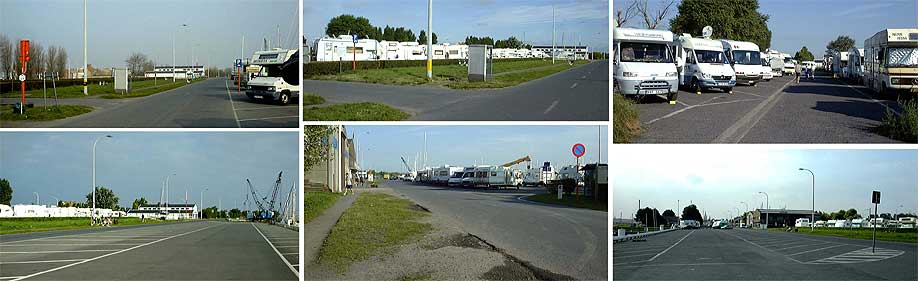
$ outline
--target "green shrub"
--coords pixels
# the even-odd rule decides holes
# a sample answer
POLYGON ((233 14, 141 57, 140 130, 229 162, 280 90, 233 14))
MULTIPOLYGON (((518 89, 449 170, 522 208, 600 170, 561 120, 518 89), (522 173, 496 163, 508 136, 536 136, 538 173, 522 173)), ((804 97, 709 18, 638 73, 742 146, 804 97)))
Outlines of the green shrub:
POLYGON ((899 103, 903 109, 901 115, 895 115, 891 110, 887 110, 886 115, 882 121, 883 123, 880 129, 881 133, 891 138, 912 143, 918 143, 918 99, 913 99, 911 100, 900 100, 899 103))
POLYGON ((630 143, 634 138, 640 134, 641 128, 641 123, 638 116, 638 111, 633 102, 625 98, 621 94, 613 93, 613 139, 614 143, 630 143))

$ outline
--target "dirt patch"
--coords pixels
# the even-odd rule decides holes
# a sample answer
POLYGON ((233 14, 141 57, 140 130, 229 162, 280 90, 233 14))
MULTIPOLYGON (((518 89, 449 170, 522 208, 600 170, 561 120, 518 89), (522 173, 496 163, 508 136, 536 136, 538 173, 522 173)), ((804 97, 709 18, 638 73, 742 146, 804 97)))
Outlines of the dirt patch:
POLYGON ((483 243, 477 238, 469 234, 455 234, 443 238, 436 241, 425 247, 427 249, 432 250, 441 248, 449 246, 453 246, 457 247, 479 249, 492 250, 489 246, 483 243))
POLYGON ((481 278, 488 280, 538 280, 528 269, 524 267, 517 263, 512 262, 507 260, 504 265, 494 267, 489 271, 483 274, 481 278))
MULTIPOLYGON (((488 246, 490 250, 501 254, 506 258, 505 265, 501 266, 496 266, 486 273, 493 277, 503 277, 522 274, 517 272, 521 268, 534 277, 534 279, 526 279, 530 280, 576 280, 575 278, 565 275, 552 272, 548 270, 537 267, 526 261, 517 258, 507 253, 502 249, 498 248, 477 236, 470 234, 469 235, 477 239, 482 243, 488 246), (513 266, 508 266, 507 263, 514 264, 513 266), (507 272, 503 272, 502 270, 507 270, 507 272)), ((490 279, 483 275, 482 278, 490 280, 509 280, 507 279, 490 279)))

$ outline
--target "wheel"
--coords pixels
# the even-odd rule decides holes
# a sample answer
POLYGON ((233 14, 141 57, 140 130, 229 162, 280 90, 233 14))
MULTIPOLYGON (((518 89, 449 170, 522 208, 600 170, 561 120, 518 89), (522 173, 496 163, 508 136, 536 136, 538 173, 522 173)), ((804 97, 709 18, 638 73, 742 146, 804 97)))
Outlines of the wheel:
POLYGON ((702 88, 700 84, 696 78, 693 78, 692 81, 692 87, 696 93, 697 95, 701 95, 702 91, 702 88))
POLYGON ((285 91, 283 91, 278 99, 278 103, 282 105, 286 105, 290 103, 290 96, 289 92, 285 91))
POLYGON ((758 86, 757 85, 757 83, 755 82, 750 82, 750 85, 754 87, 758 86))
POLYGON ((673 105, 677 103, 678 93, 679 92, 672 92, 668 94, 667 97, 669 104, 673 104, 673 105))
POLYGON ((724 89, 728 94, 732 94, 734 93, 733 91, 733 87, 729 87, 724 89))

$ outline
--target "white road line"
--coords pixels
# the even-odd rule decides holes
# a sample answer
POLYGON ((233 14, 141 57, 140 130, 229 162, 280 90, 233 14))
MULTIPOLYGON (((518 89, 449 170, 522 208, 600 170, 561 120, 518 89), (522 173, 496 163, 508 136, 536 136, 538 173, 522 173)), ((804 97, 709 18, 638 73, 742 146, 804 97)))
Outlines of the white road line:
POLYGON ((825 247, 817 249, 800 252, 792 254, 788 254, 787 256, 793 256, 802 254, 807 253, 824 250, 838 247, 845 246, 848 244, 840 244, 842 245, 837 245, 825 247))
POLYGON ((235 120, 236 120, 237 126, 239 128, 241 128, 241 125, 238 116, 236 112, 235 106, 233 101, 232 96, 229 90, 227 81, 225 81, 225 85, 227 92, 228 96, 230 100, 231 105, 235 120))
POLYGON ((0 277, 0 280, 11 279, 13 279, 22 277, 24 276, 8 276, 6 277, 0 277))
POLYGON ((293 252, 289 253, 282 253, 282 255, 296 255, 300 253, 297 252, 293 252))
POLYGON ((234 109, 237 111, 256 110, 271 109, 284 109, 289 107, 276 106, 274 107, 260 107, 244 108, 234 109))
POLYGON ((743 238, 738 235, 727 232, 721 232, 735 237, 736 237, 744 241, 762 249, 781 255, 782 255, 798 263, 804 263, 800 261, 783 254, 774 250, 766 248, 743 238))
POLYGON ((661 255, 665 253, 669 250, 677 245, 690 235, 696 231, 697 230, 693 230, 690 232, 674 244, 672 245, 668 248, 649 259, 648 261, 652 261, 654 260, 661 255))
POLYGON ((667 246, 662 246, 664 247, 658 247, 651 249, 642 250, 632 251, 617 251, 613 250, 613 254, 628 254, 644 252, 652 251, 656 251, 661 250, 659 249, 667 246))
POLYGON ((649 121, 644 124, 651 124, 660 120, 669 118, 676 115, 693 108, 705 104, 721 97, 717 96, 719 97, 714 97, 705 101, 700 104, 696 105, 688 105, 684 103, 680 103, 688 106, 686 107, 681 109, 670 113, 658 118, 649 121))
POLYGON ((657 264, 635 265, 625 265, 613 264, 614 267, 650 267, 671 266, 690 266, 713 265, 741 265, 750 264, 748 263, 694 263, 692 264, 657 264))
POLYGON ((122 249, 107 249, 103 250, 71 250, 49 251, 35 251, 25 252, 21 251, 15 252, 0 251, 0 254, 34 254, 57 253, 67 253, 90 252, 111 252, 120 250, 122 249))
POLYGON ((757 124, 777 103, 779 98, 781 98, 783 90, 792 82, 789 81, 773 92, 774 93, 749 111, 733 124, 719 135, 715 139, 712 143, 739 143, 757 124))
POLYGON ((300 247, 297 245, 290 245, 286 246, 274 246, 277 248, 287 248, 300 247))
POLYGON ((648 253, 646 254, 629 255, 627 256, 613 256, 613 258, 625 258, 641 256, 652 255, 655 253, 648 253))
POLYGON ((43 263, 55 263, 66 262, 81 261, 86 259, 68 259, 66 260, 55 260, 35 261, 27 261, 7 262, 0 262, 0 265, 5 264, 22 264, 43 263))
POLYGON ((734 92, 737 93, 749 95, 755 96, 765 99, 763 98, 767 98, 766 97, 761 95, 750 93, 742 91, 738 91, 734 89, 734 92))
POLYGON ((85 243, 78 244, 75 243, 71 244, 20 244, 4 245, 0 245, 0 248, 7 247, 12 247, 35 246, 105 246, 109 245, 114 246, 128 246, 139 245, 135 243, 133 244, 126 244, 122 243, 112 244, 99 243, 91 244, 83 244, 85 243))
POLYGON ((268 239, 260 230, 254 223, 250 223, 256 230, 272 248, 275 252, 281 259, 298 278, 299 278, 300 275, 298 270, 294 267, 292 265, 274 245, 268 239))
POLYGON ((557 100, 555 100, 544 112, 543 110, 543 114, 547 114, 549 112, 557 105, 559 101, 557 100))
MULTIPOLYGON (((804 245, 800 245, 789 247, 774 249, 777 251, 788 249, 802 247, 807 246, 822 245, 820 244, 802 244, 804 245)), ((833 243, 831 242, 825 242, 821 244, 833 243)))
POLYGON ((270 117, 260 118, 256 118, 242 119, 236 121, 238 122, 257 121, 261 120, 280 119, 295 118, 299 118, 298 114, 297 116, 288 116, 270 117))
POLYGON ((575 89, 573 88, 577 87, 578 83, 575 82, 570 88, 571 89, 575 89))
POLYGON ((18 278, 12 280, 16 281, 48 273, 62 269, 96 260, 113 255, 125 252, 148 245, 167 240, 173 238, 182 236, 217 226, 217 225, 210 226, 187 232, 179 234, 146 243, 125 249, 119 250, 116 252, 106 254, 74 263, 58 267, 35 273, 18 278))

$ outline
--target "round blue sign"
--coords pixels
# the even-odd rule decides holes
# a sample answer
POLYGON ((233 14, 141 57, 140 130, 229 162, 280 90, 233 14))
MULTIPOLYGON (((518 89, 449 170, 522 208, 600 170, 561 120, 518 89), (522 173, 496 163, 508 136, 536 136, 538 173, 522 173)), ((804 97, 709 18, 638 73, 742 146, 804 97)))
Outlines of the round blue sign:
POLYGON ((572 152, 575 157, 579 158, 583 156, 585 154, 586 150, 585 146, 579 142, 572 147, 572 152))

